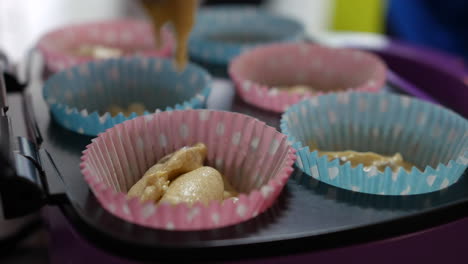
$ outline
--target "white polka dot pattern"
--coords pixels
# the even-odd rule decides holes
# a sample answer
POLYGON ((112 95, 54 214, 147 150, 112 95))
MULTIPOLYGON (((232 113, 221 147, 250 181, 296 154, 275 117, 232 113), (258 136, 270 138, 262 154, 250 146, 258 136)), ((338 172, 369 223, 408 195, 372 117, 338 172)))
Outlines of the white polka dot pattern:
POLYGON ((408 108, 410 104, 410 98, 406 96, 402 96, 401 99, 401 104, 404 108, 408 108))
POLYGON ((143 206, 142 215, 143 219, 147 219, 154 214, 156 210, 156 208, 153 204, 149 203, 148 203, 143 206))
POLYGON ((312 84, 326 84, 319 87, 312 87, 320 93, 327 93, 332 91, 331 87, 342 87, 339 89, 347 89, 361 91, 380 91, 385 84, 386 69, 383 63, 371 55, 360 52, 355 53, 362 59, 358 61, 352 59, 353 51, 331 49, 302 43, 286 44, 277 43, 260 47, 243 54, 234 60, 230 65, 229 72, 232 79, 236 81, 240 96, 246 101, 261 108, 277 112, 281 112, 306 97, 316 96, 316 93, 300 95, 281 90, 268 93, 268 98, 263 96, 262 90, 266 87, 271 92, 273 87, 267 84, 275 85, 279 83, 312 84))
POLYGON ((331 179, 329 180, 334 180, 339 174, 339 169, 336 167, 331 167, 333 168, 328 168, 328 177, 331 179))
POLYGON ((167 230, 174 230, 175 227, 173 222, 167 222, 166 227, 167 230))
MULTIPOLYGON (((312 177, 316 179, 319 179, 319 174, 318 167, 316 166, 312 166, 310 169, 312 177)), ((298 160, 300 160, 299 158, 298 160)))
POLYGON ((166 147, 167 145, 167 138, 164 134, 160 134, 159 137, 159 143, 162 147, 166 147))
POLYGON ((272 155, 276 153, 279 147, 280 143, 278 140, 274 139, 271 144, 270 147, 269 153, 272 155))
POLYGON ((427 175, 426 181, 428 185, 428 186, 432 186, 434 183, 437 177, 436 175, 429 175, 428 177, 427 175))
POLYGON ((373 166, 367 171, 367 175, 369 178, 377 176, 379 174, 378 169, 374 166, 373 166))
POLYGON ((215 225, 216 227, 220 222, 220 215, 217 213, 213 213, 211 216, 212 221, 215 225))
POLYGON ((261 140, 257 137, 256 137, 252 139, 251 144, 250 144, 253 149, 257 149, 258 145, 260 141, 261 140))
POLYGON ((406 189, 405 189, 399 194, 402 195, 408 195, 409 194, 411 190, 411 186, 408 185, 406 189))
POLYGON ((237 132, 233 134, 232 140, 232 144, 235 145, 239 145, 241 137, 241 133, 239 132, 237 132))
POLYGON ((246 206, 242 204, 240 204, 237 206, 237 210, 236 211, 239 217, 244 218, 246 216, 247 210, 246 206))
POLYGON ((209 112, 204 110, 201 110, 199 113, 199 120, 204 121, 208 120, 209 116, 209 112))
POLYGON ((181 124, 180 127, 180 136, 184 139, 186 139, 189 135, 189 129, 187 125, 185 124, 181 124))
POLYGON ((100 202, 110 210, 108 204, 115 206, 112 213, 126 220, 147 226, 171 230, 191 230, 221 227, 241 222, 251 218, 267 209, 277 197, 292 171, 294 156, 283 135, 273 128, 256 119, 236 113, 207 110, 187 110, 157 113, 151 120, 144 117, 136 118, 120 124, 95 138, 85 154, 81 167, 86 180, 100 202), (166 204, 142 204, 135 199, 127 199, 121 190, 129 190, 127 184, 136 180, 144 173, 146 167, 150 167, 155 161, 181 147, 202 141, 209 147, 206 165, 218 168, 231 183, 243 193, 237 201, 229 199, 222 202, 213 201, 209 205, 195 204, 189 207, 183 204, 174 206, 166 204), (132 177, 125 181, 122 177, 132 177), (261 170, 258 164, 261 157, 261 170))
POLYGON ((242 86, 244 91, 250 91, 251 86, 251 82, 247 81, 244 81, 243 85, 242 86))
POLYGON ((144 142, 142 138, 138 138, 136 142, 138 143, 136 145, 139 151, 144 151, 144 147, 145 148, 144 142))
POLYGON ((195 207, 191 209, 187 215, 187 221, 191 222, 194 218, 200 214, 200 209, 197 207, 195 207))
POLYGON ((297 167, 303 168, 305 173, 316 179, 338 187, 353 190, 353 186, 359 188, 358 192, 391 195, 407 195, 431 192, 445 188, 456 182, 468 165, 468 140, 465 136, 468 126, 465 120, 452 112, 431 104, 408 97, 389 94, 363 93, 338 93, 315 97, 319 105, 309 99, 301 102, 288 109, 281 120, 281 129, 288 137, 288 141, 292 143, 299 156, 296 162, 297 167), (330 161, 307 148, 309 144, 316 145, 320 149, 370 151, 386 155, 402 154, 404 160, 408 160, 419 167, 408 170, 400 168, 397 172, 387 168, 382 172, 375 167, 367 168, 361 166, 353 167, 348 163, 341 164, 337 159, 330 161), (347 95, 347 103, 343 104, 343 94, 347 95))
POLYGON ((440 186, 441 189, 443 189, 447 187, 448 187, 449 183, 448 179, 446 177, 442 182, 440 186))
POLYGON ((216 127, 216 133, 218 136, 222 136, 224 134, 225 126, 223 123, 218 123, 216 127))

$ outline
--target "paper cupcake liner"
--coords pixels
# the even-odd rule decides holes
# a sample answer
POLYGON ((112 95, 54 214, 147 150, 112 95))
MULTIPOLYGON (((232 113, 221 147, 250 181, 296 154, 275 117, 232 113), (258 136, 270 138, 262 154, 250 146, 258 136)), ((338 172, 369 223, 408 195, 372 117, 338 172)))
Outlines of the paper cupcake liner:
POLYGON ((311 195, 319 195, 329 200, 333 200, 338 203, 365 208, 378 208, 382 210, 405 210, 407 211, 416 209, 419 210, 429 209, 435 207, 442 206, 453 201, 453 193, 462 192, 466 185, 468 178, 468 170, 466 170, 459 179, 457 183, 450 186, 443 190, 429 193, 414 195, 379 195, 357 192, 333 186, 320 181, 308 175, 300 170, 295 170, 290 177, 290 181, 292 180, 309 191, 311 195))
POLYGON ((258 120, 242 114, 228 112, 207 110, 187 110, 181 111, 163 112, 134 119, 118 125, 95 138, 83 153, 81 167, 85 179, 103 207, 112 213, 128 221, 150 227, 173 230, 190 230, 215 228, 235 224, 254 217, 270 207, 283 188, 293 169, 292 165, 295 159, 295 150, 288 145, 286 136, 258 120), (179 149, 184 146, 191 145, 199 142, 206 143, 208 150, 206 164, 218 168, 241 194, 238 201, 227 200, 222 202, 214 201, 207 206, 198 203, 190 207, 185 204, 171 205, 164 204, 156 205, 150 202, 142 203, 136 198, 128 199, 125 192, 154 164, 162 157, 179 149))
POLYGON ((375 92, 381 90, 385 83, 386 77, 386 66, 382 61, 372 54, 356 50, 324 47, 307 43, 285 43, 281 44, 272 44, 259 47, 245 53, 234 59, 229 66, 229 73, 235 84, 240 97, 245 101, 260 108, 280 113, 285 111, 288 107, 306 97, 314 96, 329 92, 335 92, 339 89, 344 89, 348 91, 360 91, 375 92), (276 87, 267 85, 272 83, 285 86, 314 84, 313 88, 318 89, 317 93, 294 94, 287 91, 272 89, 276 87))
POLYGON ((197 17, 197 22, 191 35, 189 49, 190 56, 196 60, 214 64, 226 66, 229 62, 233 58, 250 48, 267 43, 296 41, 302 39, 304 35, 304 29, 302 25, 294 20, 266 12, 256 8, 245 6, 230 6, 226 6, 205 8, 201 9, 197 17), (243 38, 242 42, 237 39, 232 38, 243 38))
POLYGON ((151 25, 145 21, 133 20, 118 20, 90 23, 67 26, 48 33, 41 38, 36 46, 44 57, 47 68, 52 72, 60 71, 72 66, 97 59, 87 56, 81 56, 72 53, 73 49, 77 48, 84 44, 102 45, 125 49, 137 49, 135 53, 127 55, 141 54, 146 56, 167 57, 171 55, 175 45, 174 38, 169 30, 163 28, 162 35, 162 47, 159 49, 155 49, 154 36, 151 25))
POLYGON ((456 182, 468 166, 468 122, 462 117, 448 109, 412 98, 388 94, 356 93, 337 93, 307 99, 291 107, 283 115, 281 122, 282 132, 286 134, 290 142, 297 151, 298 158, 296 163, 299 168, 312 177, 331 185, 358 192, 386 195, 404 195, 426 193, 443 189, 456 182), (369 171, 364 170, 362 164, 354 168, 348 163, 340 165, 338 158, 329 162, 326 156, 318 157, 317 151, 310 152, 309 145, 313 143, 317 144, 318 149, 333 151, 353 150, 358 151, 371 151, 386 155, 401 153, 404 159, 423 169, 423 172, 415 167, 408 173, 403 168, 394 173, 389 167, 383 173, 374 168, 369 171))
POLYGON ((45 99, 49 106, 55 120, 64 127, 78 133, 94 136, 119 123, 137 116, 134 112, 128 118, 121 113, 113 117, 107 111, 111 104, 125 107, 134 102, 143 103, 147 109, 144 114, 163 111, 204 108, 206 104, 206 100, 211 90, 211 78, 205 70, 193 64, 189 63, 183 72, 178 72, 171 60, 160 58, 149 58, 136 56, 90 62, 76 66, 55 74, 45 82, 43 93, 45 99))

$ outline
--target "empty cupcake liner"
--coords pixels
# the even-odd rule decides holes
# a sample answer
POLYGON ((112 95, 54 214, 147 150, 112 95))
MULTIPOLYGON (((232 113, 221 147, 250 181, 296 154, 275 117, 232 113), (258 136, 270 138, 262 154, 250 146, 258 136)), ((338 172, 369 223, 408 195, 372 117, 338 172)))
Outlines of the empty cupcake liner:
POLYGON ((382 61, 372 54, 356 50, 337 48, 331 48, 305 43, 282 43, 261 46, 242 54, 233 60, 229 66, 229 74, 235 83, 240 97, 246 102, 263 109, 281 113, 288 107, 306 97, 314 96, 329 92, 335 92, 339 90, 376 92, 381 90, 385 84, 386 78, 386 66, 382 61), (273 89, 279 86, 292 86, 295 85, 310 85, 318 91, 313 94, 309 92, 302 94, 295 94, 283 90, 273 89))
POLYGON ((207 98, 211 90, 211 78, 205 70, 193 64, 188 64, 184 71, 178 72, 171 60, 160 58, 150 58, 136 56, 90 62, 76 66, 55 74, 45 82, 43 93, 45 99, 49 106, 55 120, 64 127, 78 133, 94 136, 119 123, 137 116, 135 112, 129 116, 125 116, 121 113, 113 117, 108 111, 110 106, 115 105, 125 107, 134 102, 142 103, 146 108, 145 114, 166 110, 196 109, 205 107, 207 98))
POLYGON ((292 166, 295 159, 294 149, 290 147, 285 136, 258 120, 242 114, 210 110, 186 110, 182 111, 163 112, 134 119, 115 126, 96 137, 83 153, 81 167, 82 173, 93 192, 103 207, 115 215, 131 222, 149 227, 172 230, 191 230, 217 228, 242 222, 256 216, 270 207, 283 188, 293 170, 292 166), (136 198, 128 199, 125 192, 154 164, 162 157, 179 149, 184 146, 192 145, 199 142, 206 143, 208 150, 206 163, 222 172, 232 184, 241 194, 238 201, 226 200, 222 202, 213 201, 208 205, 197 203, 190 207, 186 204, 170 205, 166 204, 142 203, 136 198))
POLYGON ((100 45, 109 46, 114 48, 129 49, 136 50, 127 55, 132 55, 141 54, 146 56, 167 57, 171 55, 175 45, 174 39, 170 31, 165 28, 162 32, 162 48, 156 49, 154 41, 154 35, 150 23, 143 21, 126 19, 128 20, 115 20, 99 22, 71 25, 52 31, 44 35, 38 42, 37 47, 44 57, 47 68, 52 72, 60 71, 72 66, 82 63, 90 61, 95 59, 91 57, 76 54, 72 51, 83 45, 100 45))
POLYGON ((427 193, 443 189, 455 183, 467 168, 468 162, 468 122, 462 117, 446 108, 409 97, 386 94, 358 93, 337 93, 307 99, 291 107, 282 115, 281 126, 282 132, 286 134, 290 142, 297 151, 298 157, 296 163, 299 168, 312 177, 331 185, 358 192, 385 195, 403 195, 427 193), (403 169, 393 172, 389 167, 382 173, 375 168, 364 170, 362 164, 354 168, 348 163, 341 165, 338 158, 329 162, 326 156, 319 157, 317 151, 311 152, 309 146, 315 143, 318 150, 337 151, 351 150, 358 151, 370 151, 385 155, 392 155, 398 152, 402 154, 403 158, 419 167, 422 171, 413 166, 410 173, 403 169))
POLYGON ((195 60, 213 64, 227 66, 230 60, 248 49, 265 43, 296 41, 302 39, 304 35, 304 29, 302 25, 294 20, 263 11, 254 7, 242 6, 228 6, 212 7, 201 9, 197 17, 197 22, 191 35, 189 49, 190 56, 195 60))

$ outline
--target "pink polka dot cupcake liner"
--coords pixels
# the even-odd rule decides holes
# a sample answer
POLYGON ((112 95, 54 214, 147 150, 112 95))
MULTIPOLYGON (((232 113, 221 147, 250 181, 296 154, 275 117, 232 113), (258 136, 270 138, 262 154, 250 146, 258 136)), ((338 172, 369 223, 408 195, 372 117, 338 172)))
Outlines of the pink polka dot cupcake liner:
POLYGON ((127 51, 124 55, 141 55, 159 57, 169 57, 173 52, 175 45, 174 37, 169 30, 165 29, 162 32, 162 47, 157 50, 154 36, 151 25, 144 21, 127 19, 125 20, 115 20, 71 25, 57 29, 46 34, 38 41, 37 48, 43 56, 47 67, 52 72, 57 72, 78 64, 91 61, 96 59, 91 56, 80 54, 74 52, 84 45, 97 45, 127 51))
POLYGON ((292 166, 296 158, 294 149, 290 147, 285 136, 263 122, 243 114, 210 110, 184 110, 178 111, 162 112, 133 119, 117 125, 101 134, 88 145, 82 156, 81 170, 86 181, 102 206, 113 214, 130 222, 153 228, 173 230, 196 230, 217 228, 235 224, 251 219, 269 208, 279 195, 293 170, 292 166), (223 201, 213 201, 206 205, 199 203, 189 206, 183 203, 177 205, 146 203, 141 202, 136 198, 128 199, 126 193, 133 184, 140 179, 143 174, 162 157, 179 149, 184 146, 192 145, 202 141, 208 148, 206 164, 219 170, 232 184, 240 194, 237 201, 230 199, 223 201))
POLYGON ((373 55, 362 51, 339 48, 332 48, 306 43, 280 43, 276 44, 263 45, 242 54, 234 59, 229 66, 229 75, 234 82, 241 98, 246 102, 266 110, 281 113, 290 106, 305 98, 331 92, 342 91, 354 91, 377 92, 383 88, 386 80, 386 66, 380 59, 373 55), (289 92, 278 88, 296 85, 307 85, 314 89, 313 93, 308 91, 302 94, 289 92))

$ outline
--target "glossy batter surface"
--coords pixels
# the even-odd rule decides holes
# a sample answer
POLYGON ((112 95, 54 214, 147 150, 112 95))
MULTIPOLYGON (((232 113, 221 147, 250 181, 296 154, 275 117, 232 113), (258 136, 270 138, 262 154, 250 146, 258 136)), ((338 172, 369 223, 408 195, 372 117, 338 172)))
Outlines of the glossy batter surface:
POLYGON ((191 147, 184 147, 177 151, 162 158, 158 163, 154 165, 144 174, 142 178, 133 185, 128 192, 128 197, 139 197, 141 201, 146 201, 163 202, 172 204, 176 204, 182 202, 190 204, 197 202, 201 202, 207 204, 213 200, 237 199, 238 193, 221 173, 214 168, 203 165, 207 152, 206 146, 202 143, 198 143, 191 147))
POLYGON ((178 177, 172 182, 160 201, 173 204, 184 202, 190 204, 197 202, 201 202, 207 204, 211 201, 214 200, 222 201, 224 199, 223 195, 224 191, 223 179, 220 173, 215 169, 211 167, 200 167, 200 168, 184 174, 178 177))
POLYGON ((130 116, 133 112, 137 114, 138 115, 143 115, 145 110, 145 105, 141 103, 131 103, 126 109, 121 107, 117 105, 112 105, 108 108, 108 112, 112 115, 110 116, 115 116, 121 113, 125 116, 127 117, 130 116))
POLYGON ((317 91, 313 88, 309 86, 305 85, 295 85, 293 86, 284 86, 272 88, 280 91, 285 91, 289 93, 296 94, 304 94, 307 92, 313 93, 317 91))
POLYGON ((393 171, 397 171, 400 167, 406 170, 406 171, 410 171, 414 165, 404 160, 401 154, 397 153, 392 156, 385 156, 372 152, 361 152, 351 151, 347 151, 333 152, 319 151, 319 156, 327 155, 329 161, 339 158, 341 165, 349 161, 352 167, 355 167, 362 163, 365 169, 369 169, 374 166, 383 173, 386 167, 390 167, 393 171))
POLYGON ((91 57, 95 59, 104 59, 113 58, 121 56, 125 54, 125 51, 118 48, 110 47, 111 46, 97 45, 91 45, 85 44, 87 45, 81 45, 71 52, 79 56, 91 57))

